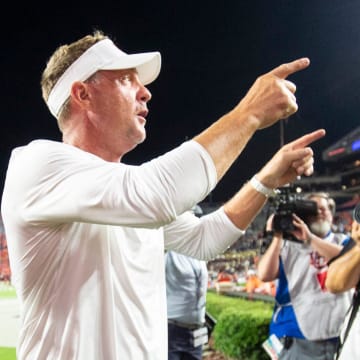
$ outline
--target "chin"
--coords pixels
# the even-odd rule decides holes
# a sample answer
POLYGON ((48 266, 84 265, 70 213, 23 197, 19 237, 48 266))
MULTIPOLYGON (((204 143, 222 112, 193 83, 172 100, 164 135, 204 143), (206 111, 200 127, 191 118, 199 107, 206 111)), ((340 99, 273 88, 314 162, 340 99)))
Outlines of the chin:
POLYGON ((322 237, 324 237, 330 232, 331 228, 331 224, 327 221, 318 221, 311 223, 309 227, 310 227, 310 230, 316 235, 322 237))
POLYGON ((133 147, 135 147, 140 144, 144 142, 146 138, 146 134, 145 129, 141 128, 143 129, 137 129, 136 132, 134 130, 133 132, 128 134, 127 139, 128 143, 134 144, 133 145, 133 147))
POLYGON ((137 143, 136 144, 138 145, 144 142, 146 138, 146 134, 144 134, 144 136, 138 139, 137 143))

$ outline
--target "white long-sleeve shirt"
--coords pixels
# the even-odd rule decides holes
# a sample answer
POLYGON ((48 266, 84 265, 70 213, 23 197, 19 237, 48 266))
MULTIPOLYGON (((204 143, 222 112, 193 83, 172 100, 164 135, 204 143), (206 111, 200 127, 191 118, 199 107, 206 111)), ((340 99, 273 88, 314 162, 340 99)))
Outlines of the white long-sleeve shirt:
POLYGON ((222 209, 199 219, 184 212, 203 199, 215 187, 216 175, 215 167, 206 151, 192 140, 172 151, 140 166, 131 166, 120 163, 107 162, 94 155, 67 144, 44 140, 37 140, 12 152, 7 173, 1 207, 8 245, 12 277, 21 305, 21 327, 17 351, 18 360, 41 359, 122 360, 167 359, 166 296, 164 270, 164 248, 172 249, 197 258, 209 259, 222 252, 242 234, 229 220, 222 209))

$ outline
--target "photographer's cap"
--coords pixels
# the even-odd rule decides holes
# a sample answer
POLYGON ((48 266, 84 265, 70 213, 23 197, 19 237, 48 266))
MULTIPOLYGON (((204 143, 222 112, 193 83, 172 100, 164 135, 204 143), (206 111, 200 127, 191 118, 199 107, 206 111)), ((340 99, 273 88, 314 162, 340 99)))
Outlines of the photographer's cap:
POLYGON ((149 52, 132 54, 128 54, 119 49, 110 39, 105 39, 96 43, 88 49, 76 60, 71 64, 57 82, 50 93, 47 103, 51 113, 57 118, 61 108, 70 95, 71 87, 74 82, 79 81, 85 81, 91 76, 99 70, 118 70, 136 68, 141 82, 145 85, 149 84, 157 78, 161 68, 161 56, 159 52, 149 52))
POLYGON ((353 213, 353 218, 356 222, 360 223, 360 203, 354 208, 353 213))

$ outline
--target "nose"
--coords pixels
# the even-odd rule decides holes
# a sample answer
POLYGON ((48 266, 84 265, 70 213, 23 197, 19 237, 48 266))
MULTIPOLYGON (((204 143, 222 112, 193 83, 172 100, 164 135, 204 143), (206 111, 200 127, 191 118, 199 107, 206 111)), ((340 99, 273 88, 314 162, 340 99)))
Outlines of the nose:
POLYGON ((142 84, 140 84, 138 94, 138 98, 142 101, 146 103, 150 100, 152 96, 150 91, 149 91, 147 87, 142 84))

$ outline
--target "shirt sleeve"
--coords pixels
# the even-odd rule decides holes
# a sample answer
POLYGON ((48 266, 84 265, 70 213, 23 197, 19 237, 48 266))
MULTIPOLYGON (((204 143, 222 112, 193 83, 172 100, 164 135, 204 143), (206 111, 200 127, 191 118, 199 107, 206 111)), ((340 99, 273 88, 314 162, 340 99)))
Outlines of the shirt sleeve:
POLYGON ((211 260, 218 254, 223 252, 243 235, 245 231, 238 229, 225 214, 223 207, 207 215, 198 218, 191 213, 187 212, 178 217, 174 222, 164 227, 165 243, 165 248, 169 250, 173 250, 183 254, 203 260, 211 260))
POLYGON ((6 203, 10 210, 17 211, 24 220, 29 222, 44 223, 89 222, 103 224, 156 228, 168 223, 200 201, 214 188, 217 180, 216 169, 210 156, 201 145, 194 141, 188 141, 172 151, 139 166, 133 166, 120 163, 106 162, 98 157, 66 144, 42 140, 36 141, 13 153, 7 175, 6 203))

